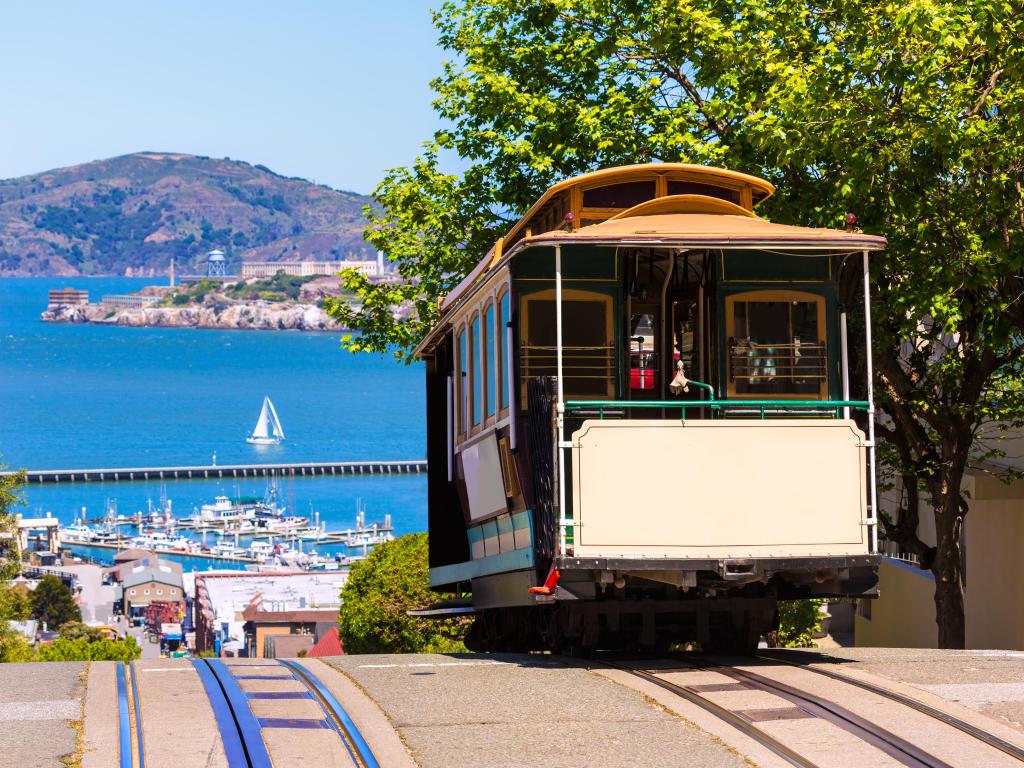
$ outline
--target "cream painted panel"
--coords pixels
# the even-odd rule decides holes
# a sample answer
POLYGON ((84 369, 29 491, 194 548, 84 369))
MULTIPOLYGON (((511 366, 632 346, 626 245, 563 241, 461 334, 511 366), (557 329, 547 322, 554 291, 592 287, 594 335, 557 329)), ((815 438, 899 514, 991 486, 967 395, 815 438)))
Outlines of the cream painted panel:
POLYGON ((475 521, 506 510, 507 506, 496 438, 493 432, 462 450, 461 457, 470 510, 470 518, 475 521))
POLYGON ((867 553, 864 438, 853 421, 805 420, 716 420, 679 422, 646 420, 586 421, 573 437, 573 468, 576 556, 738 557, 867 553))

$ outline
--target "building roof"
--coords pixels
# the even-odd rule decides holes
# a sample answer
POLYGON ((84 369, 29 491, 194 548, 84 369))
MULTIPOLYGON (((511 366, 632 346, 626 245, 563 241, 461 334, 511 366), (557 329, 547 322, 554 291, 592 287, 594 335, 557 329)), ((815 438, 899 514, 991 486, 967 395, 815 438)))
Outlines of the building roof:
POLYGON ((320 657, 339 656, 344 654, 337 626, 332 626, 320 639, 307 654, 307 657, 320 657))
POLYGON ((264 609, 276 611, 329 608, 336 610, 341 605, 340 591, 348 575, 347 571, 326 572, 267 572, 226 574, 217 572, 200 573, 196 575, 196 585, 197 597, 214 611, 221 611, 229 607, 231 611, 242 612, 258 595, 264 609))
POLYGON ((183 586, 181 574, 170 569, 164 566, 160 566, 156 568, 146 568, 126 574, 123 579, 123 586, 125 589, 138 585, 153 582, 160 583, 181 588, 183 586))
POLYGON ((327 620, 336 620, 338 613, 338 607, 332 607, 317 609, 297 609, 278 611, 264 610, 258 602, 249 606, 242 612, 242 616, 245 621, 261 624, 290 623, 315 623, 327 620))
POLYGON ((149 557, 156 558, 155 551, 136 548, 130 548, 117 552, 114 556, 113 560, 115 564, 131 562, 149 557))

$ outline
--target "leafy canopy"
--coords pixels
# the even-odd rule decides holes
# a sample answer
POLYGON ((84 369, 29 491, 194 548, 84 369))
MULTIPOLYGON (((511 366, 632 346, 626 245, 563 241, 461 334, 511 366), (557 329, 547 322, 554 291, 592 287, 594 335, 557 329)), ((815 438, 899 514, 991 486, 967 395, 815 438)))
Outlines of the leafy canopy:
POLYGON ((446 596, 430 591, 428 580, 428 545, 427 534, 407 534, 375 548, 367 559, 353 564, 341 595, 343 603, 339 613, 339 634, 346 653, 440 653, 466 651, 461 641, 468 624, 460 620, 434 620, 410 617, 405 612, 411 609, 422 608, 446 596))

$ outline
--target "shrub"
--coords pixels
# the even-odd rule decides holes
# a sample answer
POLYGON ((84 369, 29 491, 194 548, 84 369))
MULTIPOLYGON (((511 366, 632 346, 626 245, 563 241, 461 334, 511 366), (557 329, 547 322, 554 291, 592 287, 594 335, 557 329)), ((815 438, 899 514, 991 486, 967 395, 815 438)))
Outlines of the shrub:
POLYGON ((820 627, 821 619, 820 606, 826 603, 826 599, 805 599, 797 600, 779 601, 778 606, 780 625, 777 635, 777 647, 801 648, 816 647, 812 636, 820 627))
POLYGON ((71 621, 61 624, 58 630, 61 638, 67 640, 84 639, 91 642, 97 641, 105 639, 104 633, 95 627, 91 627, 79 621, 71 621))
POLYGON ((354 564, 342 592, 343 604, 339 613, 339 633, 346 653, 417 653, 466 651, 462 640, 470 621, 463 619, 438 620, 409 617, 406 610, 423 607, 439 599, 452 596, 431 592, 428 585, 428 544, 427 533, 406 535, 377 547, 366 560, 354 564))
POLYGON ((99 661, 103 660, 122 661, 130 661, 141 657, 141 649, 132 636, 116 640, 106 639, 91 641, 82 636, 76 639, 61 638, 50 644, 41 646, 38 651, 36 660, 45 662, 54 661, 99 661))
POLYGON ((10 628, 5 620, 0 622, 0 663, 26 662, 34 660, 35 654, 30 643, 20 632, 10 628))
POLYGON ((10 585, 0 584, 0 622, 5 622, 9 620, 23 621, 32 617, 32 604, 29 595, 21 589, 10 585))

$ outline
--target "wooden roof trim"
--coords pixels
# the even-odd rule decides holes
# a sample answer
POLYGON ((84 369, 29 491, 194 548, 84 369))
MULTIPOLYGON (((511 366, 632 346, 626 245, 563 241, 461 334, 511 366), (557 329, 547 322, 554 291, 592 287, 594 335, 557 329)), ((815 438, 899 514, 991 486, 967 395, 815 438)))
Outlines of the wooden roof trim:
POLYGON ((608 221, 651 215, 682 213, 699 213, 746 216, 752 218, 758 218, 753 212, 727 200, 696 194, 683 194, 667 196, 646 201, 609 218, 608 221))

